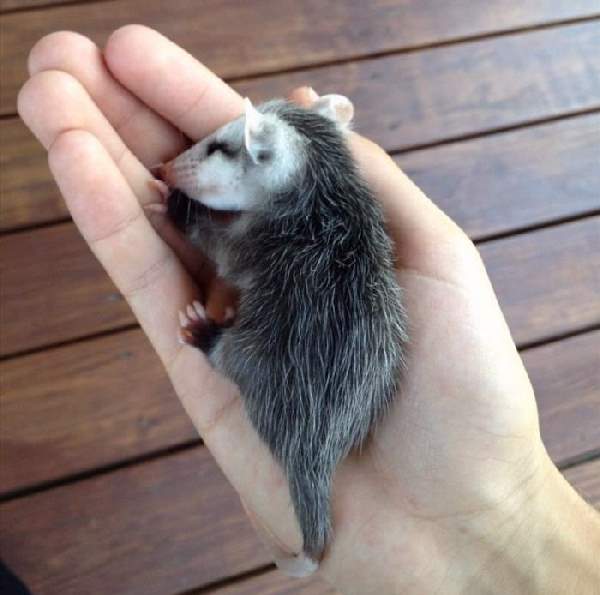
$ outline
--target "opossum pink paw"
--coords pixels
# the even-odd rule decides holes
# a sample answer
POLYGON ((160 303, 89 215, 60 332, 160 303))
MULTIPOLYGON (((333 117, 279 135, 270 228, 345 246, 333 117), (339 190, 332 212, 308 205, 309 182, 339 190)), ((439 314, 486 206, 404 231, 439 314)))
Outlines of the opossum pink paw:
POLYGON ((195 300, 185 308, 185 310, 179 312, 179 318, 180 326, 178 338, 181 343, 187 344, 195 347, 207 354, 213 349, 223 330, 224 326, 218 324, 213 320, 208 317, 205 309, 199 301, 195 300))

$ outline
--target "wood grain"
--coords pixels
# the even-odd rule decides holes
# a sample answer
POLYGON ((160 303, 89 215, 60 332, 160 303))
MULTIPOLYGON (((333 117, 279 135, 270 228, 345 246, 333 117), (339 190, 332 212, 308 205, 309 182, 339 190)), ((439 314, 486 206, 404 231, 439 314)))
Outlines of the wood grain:
POLYGON ((356 128, 389 150, 398 150, 562 114, 575 111, 600 107, 600 62, 592 57, 600 53, 600 22, 588 23, 403 54, 237 82, 234 86, 241 94, 260 99, 286 95, 294 86, 310 84, 320 93, 341 93, 351 98, 356 108, 356 128))
POLYGON ((50 8, 58 4, 62 5, 65 4, 78 2, 79 4, 83 1, 93 2, 95 0, 0 0, 0 12, 19 10, 24 10, 34 8, 50 8))
POLYGON ((522 344, 540 341, 599 323, 600 315, 600 217, 592 217, 580 221, 487 243, 479 247, 480 251, 516 344, 522 344))
POLYGON ((0 467, 0 490, 6 492, 49 481, 150 453, 199 438, 175 395, 158 358, 140 330, 133 330, 19 358, 0 363, 2 427, 0 441, 3 463, 0 467))
MULTIPOLYGON (((238 499, 216 467, 205 449, 196 449, 140 465, 131 467, 0 505, 3 530, 0 534, 0 549, 5 562, 24 578, 36 595, 97 595, 104 595, 108 584, 129 595, 159 595, 180 593, 232 575, 247 571, 269 562, 243 515, 238 499)), ((587 500, 596 506, 600 504, 600 460, 568 470, 567 477, 587 500)), ((239 591, 267 593, 288 592, 269 589, 270 578, 259 581, 261 591, 239 591)), ((285 589, 289 583, 273 574, 274 588, 285 589)))
MULTIPOLYGON (((94 258, 71 223, 7 236, 0 239, 0 271, 4 279, 0 291, 0 320, 3 329, 0 345, 0 352, 4 355, 82 337, 134 322, 130 311, 94 258)), ((519 343, 527 343, 587 327, 600 321, 600 282, 599 217, 488 243, 481 246, 481 252, 515 339, 519 343)))
POLYGON ((0 238, 0 274, 2 278, 0 289, 0 323, 2 327, 0 338, 0 351, 2 355, 75 338, 125 325, 134 321, 129 308, 89 250, 71 222, 57 226, 0 238))
POLYGON ((600 170, 597 149, 600 145, 600 115, 594 114, 490 136, 400 155, 395 159, 401 168, 449 215, 474 239, 478 239, 550 222, 600 209, 600 170))
MULTIPOLYGON (((593 114, 495 135, 404 154, 397 157, 396 161, 435 202, 460 224, 475 239, 577 215, 600 208, 600 170, 595 150, 600 144, 600 115, 593 114)), ((0 229, 7 230, 29 225, 56 221, 69 215, 49 172, 45 152, 19 119, 0 121, 0 138, 6 139, 0 158, 2 199, 0 203, 0 229)))
POLYGON ((0 17, 0 33, 4 39, 0 67, 0 113, 14 113, 17 90, 26 79, 26 60, 28 52, 35 42, 45 34, 59 30, 79 31, 102 45, 113 29, 129 23, 141 23, 156 28, 197 56, 208 66, 224 77, 237 77, 252 74, 277 71, 368 54, 420 46, 458 38, 592 15, 599 12, 595 0, 534 0, 517 4, 508 0, 498 0, 492 3, 476 3, 465 0, 440 5, 440 0, 421 0, 417 2, 400 2, 396 0, 378 0, 366 3, 358 0, 333 1, 325 3, 316 0, 244 1, 203 0, 201 11, 194 0, 171 0, 167 16, 162 0, 122 0, 118 2, 87 3, 48 10, 8 14, 0 17))
POLYGON ((55 221, 68 216, 68 211, 48 168, 46 152, 19 118, 0 120, 0 140, 1 144, 0 157, 0 191, 2 198, 0 202, 0 230, 8 230, 25 226, 55 221))
MULTIPOLYGON (((2 427, 0 446, 4 461, 0 468, 0 491, 5 492, 21 489, 86 471, 182 444, 198 436, 179 404, 160 363, 140 330, 132 330, 6 361, 0 363, 2 427)), ((523 358, 535 390, 541 418, 542 437, 553 460, 560 464, 600 448, 600 330, 524 351, 523 358)))
POLYGON ((175 594, 269 562, 244 515, 237 496, 218 469, 206 449, 198 448, 141 465, 134 466, 0 505, 1 524, 0 547, 3 560, 23 578, 35 595, 104 595, 108 592, 145 595, 175 594))
POLYGON ((528 350, 522 353, 523 360, 534 388, 539 409, 542 438, 551 457, 557 464, 562 465, 586 453, 600 450, 600 331, 595 331, 528 350))

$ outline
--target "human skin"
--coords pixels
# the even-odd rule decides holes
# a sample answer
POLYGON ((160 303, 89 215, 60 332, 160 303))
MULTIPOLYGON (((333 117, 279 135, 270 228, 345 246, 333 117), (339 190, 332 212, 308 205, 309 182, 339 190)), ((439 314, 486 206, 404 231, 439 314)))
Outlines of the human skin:
MULTIPOLYGON (((452 594, 457 593, 598 593, 600 569, 593 556, 600 550, 600 521, 596 512, 575 493, 553 465, 541 441, 534 393, 476 248, 459 227, 440 211, 397 167, 380 147, 353 133, 349 140, 360 170, 382 204, 395 249, 398 280, 404 291, 411 336, 406 375, 394 406, 361 453, 351 455, 337 470, 332 497, 334 536, 318 572, 344 593, 452 594)), ((200 351, 177 342, 178 312, 199 295, 194 273, 198 268, 195 257, 159 214, 143 208, 160 200, 148 168, 170 158, 243 111, 242 98, 188 54, 151 29, 132 25, 115 31, 102 52, 91 41, 75 33, 59 32, 39 40, 29 57, 30 78, 19 94, 19 113, 48 151, 49 164, 80 232, 126 299, 166 368, 180 400, 216 460, 240 496, 251 519, 275 558, 301 550, 301 542, 283 475, 249 423, 235 387, 215 372, 200 351)), ((315 97, 303 87, 292 94, 294 100, 308 106, 315 97)))

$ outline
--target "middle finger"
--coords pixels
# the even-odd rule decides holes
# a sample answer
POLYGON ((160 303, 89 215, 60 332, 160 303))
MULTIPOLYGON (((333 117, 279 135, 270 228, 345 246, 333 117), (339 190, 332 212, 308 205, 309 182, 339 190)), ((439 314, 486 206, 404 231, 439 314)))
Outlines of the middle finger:
POLYGON ((125 143, 144 165, 148 167, 168 160, 186 148, 187 140, 183 134, 121 85, 108 71, 100 50, 90 39, 74 32, 62 31, 49 34, 36 43, 29 54, 28 67, 31 76, 43 71, 54 70, 66 72, 79 81, 125 143))
POLYGON ((243 110, 242 98, 229 86, 187 52, 156 31, 140 25, 128 25, 113 33, 107 43, 104 54, 108 67, 113 75, 129 90, 194 141, 202 138, 227 122, 239 116, 243 110))

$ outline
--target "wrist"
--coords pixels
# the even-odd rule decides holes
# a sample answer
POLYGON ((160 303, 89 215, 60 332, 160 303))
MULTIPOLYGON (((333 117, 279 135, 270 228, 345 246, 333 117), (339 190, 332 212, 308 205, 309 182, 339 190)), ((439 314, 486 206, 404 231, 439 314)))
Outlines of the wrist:
POLYGON ((576 593, 580 595, 597 595, 600 582, 600 565, 596 556, 600 550, 600 515, 587 504, 568 483, 546 455, 539 475, 524 491, 524 500, 511 521, 507 519, 507 526, 514 528, 506 532, 499 531, 500 540, 491 539, 488 551, 494 552, 465 586, 462 593, 513 593, 517 595, 561 595, 565 593, 576 593))

